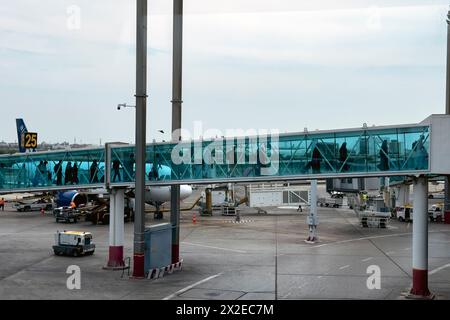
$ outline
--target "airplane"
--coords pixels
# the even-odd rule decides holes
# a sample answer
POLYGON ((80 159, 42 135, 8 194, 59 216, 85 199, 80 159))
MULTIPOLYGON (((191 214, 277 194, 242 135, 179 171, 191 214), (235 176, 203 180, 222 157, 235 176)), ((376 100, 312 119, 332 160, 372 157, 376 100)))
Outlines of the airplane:
POLYGON ((18 136, 18 140, 19 152, 21 153, 25 153, 26 151, 25 144, 24 146, 25 134, 29 132, 28 131, 23 119, 16 119, 17 132, 18 136))
MULTIPOLYGON (((19 171, 19 183, 25 187, 52 185, 54 176, 55 169, 57 162, 50 161, 46 166, 47 174, 43 175, 37 170, 37 166, 32 163, 17 163, 12 166, 19 171), (24 179, 20 179, 21 175, 24 179)), ((78 206, 87 204, 89 197, 95 196, 106 198, 109 196, 108 190, 102 188, 87 190, 74 190, 57 192, 56 203, 58 207, 69 207, 73 203, 78 206)), ((160 211, 160 207, 171 200, 171 186, 146 188, 145 202, 156 207, 155 218, 160 219, 163 217, 160 211)), ((25 133, 28 133, 27 128, 23 119, 16 119, 17 130, 19 145, 19 152, 22 153, 26 152, 23 141, 25 133)), ((88 162, 76 162, 78 168, 80 177, 89 180, 90 174, 90 165, 88 162)), ((190 197, 193 192, 192 187, 188 185, 180 185, 180 199, 184 200, 190 197)), ((158 175, 162 178, 171 175, 171 169, 165 165, 158 168, 158 175)), ((61 161, 61 169, 63 174, 70 161, 61 161)), ((146 167, 146 172, 152 172, 153 168, 153 164, 147 162, 146 167)), ((99 162, 98 166, 100 174, 104 169, 105 163, 99 162)))

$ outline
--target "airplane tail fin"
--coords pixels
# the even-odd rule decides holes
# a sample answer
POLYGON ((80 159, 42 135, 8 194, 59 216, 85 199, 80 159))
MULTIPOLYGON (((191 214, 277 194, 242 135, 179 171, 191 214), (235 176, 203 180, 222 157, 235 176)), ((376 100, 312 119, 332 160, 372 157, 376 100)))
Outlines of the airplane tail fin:
POLYGON ((17 129, 18 139, 19 151, 22 153, 26 152, 24 138, 25 133, 29 132, 28 131, 26 127, 25 123, 23 119, 16 119, 16 123, 17 129))

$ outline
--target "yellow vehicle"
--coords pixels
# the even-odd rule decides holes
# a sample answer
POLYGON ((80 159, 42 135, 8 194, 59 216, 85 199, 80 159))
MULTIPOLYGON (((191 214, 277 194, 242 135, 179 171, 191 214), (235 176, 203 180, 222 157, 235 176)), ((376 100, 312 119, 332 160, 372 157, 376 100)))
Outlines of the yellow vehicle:
POLYGON ((94 254, 95 250, 95 245, 92 241, 93 237, 91 233, 87 232, 68 231, 60 232, 58 231, 55 235, 55 245, 53 248, 55 255, 64 255, 76 257, 81 256, 94 254))
POLYGON ((412 222, 413 218, 413 207, 410 205, 406 205, 406 206, 398 208, 397 213, 397 219, 401 222, 412 222))

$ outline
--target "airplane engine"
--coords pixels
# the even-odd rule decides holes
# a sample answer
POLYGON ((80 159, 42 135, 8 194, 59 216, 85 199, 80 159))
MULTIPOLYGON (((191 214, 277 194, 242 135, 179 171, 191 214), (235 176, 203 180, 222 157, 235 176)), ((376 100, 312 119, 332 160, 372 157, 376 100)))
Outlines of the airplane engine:
POLYGON ((76 191, 68 191, 66 192, 58 192, 56 199, 56 203, 58 207, 69 207, 73 201, 78 208, 81 205, 86 205, 88 201, 88 200, 87 196, 76 191))
MULTIPOLYGON (((149 203, 162 203, 169 202, 171 199, 171 189, 170 185, 165 187, 156 187, 147 189, 146 196, 146 202, 149 203)), ((191 187, 187 185, 182 185, 180 188, 180 196, 181 200, 185 200, 186 199, 192 195, 192 187, 191 187)))

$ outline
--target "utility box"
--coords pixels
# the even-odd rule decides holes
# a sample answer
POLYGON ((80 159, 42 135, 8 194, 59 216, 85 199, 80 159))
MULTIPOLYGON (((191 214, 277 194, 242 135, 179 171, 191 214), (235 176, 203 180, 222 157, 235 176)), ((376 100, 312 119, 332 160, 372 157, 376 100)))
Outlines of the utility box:
POLYGON ((147 272, 150 270, 163 268, 171 265, 172 261, 172 225, 169 223, 165 223, 152 226, 146 228, 145 233, 145 271, 147 272))

